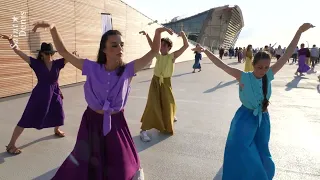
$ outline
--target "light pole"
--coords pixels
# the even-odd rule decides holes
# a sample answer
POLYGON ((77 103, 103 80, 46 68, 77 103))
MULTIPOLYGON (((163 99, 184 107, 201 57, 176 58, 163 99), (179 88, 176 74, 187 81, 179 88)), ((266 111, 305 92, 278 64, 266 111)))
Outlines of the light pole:
POLYGON ((205 46, 205 41, 207 37, 205 36, 203 40, 202 45, 205 46))
POLYGON ((159 21, 155 20, 153 21, 148 23, 148 25, 151 25, 158 22, 159 21))

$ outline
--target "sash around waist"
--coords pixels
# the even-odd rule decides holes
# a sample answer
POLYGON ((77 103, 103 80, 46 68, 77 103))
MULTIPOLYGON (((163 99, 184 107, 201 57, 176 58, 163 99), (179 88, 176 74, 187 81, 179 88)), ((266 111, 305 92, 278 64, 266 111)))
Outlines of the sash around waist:
MULTIPOLYGON (((89 108, 93 111, 94 111, 99 114, 104 115, 104 111, 102 110, 94 110, 88 106, 88 108, 89 108)), ((109 114, 112 115, 116 114, 120 112, 123 112, 123 109, 119 111, 114 111, 109 114)))
POLYGON ((164 76, 155 74, 153 75, 159 78, 165 78, 163 79, 167 78, 171 78, 173 76, 164 76))
POLYGON ((52 82, 44 81, 39 81, 38 80, 37 85, 59 85, 57 81, 52 82))

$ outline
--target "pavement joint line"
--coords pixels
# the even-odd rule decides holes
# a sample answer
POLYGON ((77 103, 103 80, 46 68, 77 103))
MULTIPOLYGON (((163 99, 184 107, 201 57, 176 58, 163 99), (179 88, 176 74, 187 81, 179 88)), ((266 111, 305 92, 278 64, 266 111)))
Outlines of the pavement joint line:
MULTIPOLYGON (((190 103, 203 104, 218 105, 216 104, 220 105, 222 104, 215 101, 209 102, 203 102, 191 100, 180 99, 176 99, 175 97, 175 101, 177 102, 190 103)), ((143 96, 133 96, 129 95, 130 98, 143 99, 147 99, 147 97, 143 96)), ((231 104, 228 104, 224 103, 224 105, 231 106, 231 104)))
POLYGON ((308 172, 304 172, 292 170, 279 167, 278 166, 277 170, 285 172, 289 172, 299 174, 303 174, 313 176, 319 176, 320 178, 320 174, 317 174, 308 172))

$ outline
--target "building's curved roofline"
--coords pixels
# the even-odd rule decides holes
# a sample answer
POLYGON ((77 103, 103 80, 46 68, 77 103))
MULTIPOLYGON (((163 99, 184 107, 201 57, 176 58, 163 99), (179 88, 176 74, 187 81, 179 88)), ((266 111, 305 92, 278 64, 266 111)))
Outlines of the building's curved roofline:
POLYGON ((229 5, 224 5, 226 6, 221 6, 213 8, 210 9, 194 15, 181 19, 178 20, 173 22, 164 23, 163 25, 168 25, 181 22, 186 20, 191 19, 197 16, 202 15, 209 12, 209 11, 219 8, 235 8, 239 13, 241 20, 242 25, 241 23, 242 28, 244 25, 243 15, 241 10, 239 6, 237 5, 236 5, 233 7, 229 7, 229 5))
POLYGON ((173 22, 164 23, 163 25, 167 25, 176 23, 190 19, 191 19, 197 16, 202 15, 209 12, 210 10, 215 9, 213 8, 211 9, 210 9, 206 11, 204 11, 200 13, 194 15, 181 19, 178 20, 173 22))
POLYGON ((242 12, 241 8, 237 5, 235 5, 234 8, 236 8, 236 9, 239 13, 240 14, 241 22, 242 23, 241 26, 244 27, 244 21, 242 12))

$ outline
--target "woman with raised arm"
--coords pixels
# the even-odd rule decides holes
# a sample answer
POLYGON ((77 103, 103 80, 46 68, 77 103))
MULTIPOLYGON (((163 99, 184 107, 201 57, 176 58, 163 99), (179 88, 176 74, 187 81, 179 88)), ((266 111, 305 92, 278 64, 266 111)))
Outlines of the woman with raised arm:
POLYGON ((88 106, 83 115, 75 147, 67 159, 66 159, 53 178, 58 180, 65 179, 88 179, 103 180, 107 179, 112 180, 131 180, 136 178, 141 172, 140 167, 140 163, 136 149, 124 116, 124 107, 126 103, 130 88, 130 83, 133 76, 151 62, 154 57, 158 54, 160 47, 160 43, 161 33, 165 31, 172 35, 173 32, 166 28, 159 28, 156 30, 151 50, 141 58, 127 63, 123 63, 123 49, 124 45, 123 38, 120 32, 116 30, 110 30, 103 34, 101 40, 96 62, 74 56, 66 49, 55 26, 45 22, 40 22, 35 24, 34 31, 38 28, 49 28, 55 45, 60 54, 78 69, 82 70, 82 74, 88 76, 84 88, 85 98, 88 106))
POLYGON ((16 142, 18 138, 22 133, 25 128, 34 128, 39 130, 45 128, 49 128, 54 127, 54 134, 59 137, 63 137, 66 135, 58 128, 64 124, 64 115, 62 98, 62 94, 59 87, 58 81, 60 70, 65 66, 65 62, 64 58, 60 59, 53 60, 53 56, 56 51, 53 50, 52 44, 43 42, 39 51, 37 58, 30 57, 20 50, 17 44, 15 44, 11 36, 0 34, 1 38, 9 41, 10 45, 14 52, 26 62, 28 63, 35 73, 37 77, 38 81, 37 85, 33 89, 27 105, 21 118, 14 130, 11 139, 9 143, 6 147, 6 151, 11 154, 16 155, 21 153, 21 150, 16 147, 16 142))
POLYGON ((195 50, 204 52, 207 56, 214 64, 239 81, 239 96, 242 103, 241 107, 238 109, 232 121, 227 139, 224 156, 223 171, 223 180, 271 180, 274 176, 275 170, 275 166, 269 150, 270 126, 270 117, 267 109, 271 95, 271 81, 273 80, 274 76, 284 65, 291 56, 300 38, 301 34, 314 26, 308 23, 305 23, 299 28, 294 37, 287 50, 274 65, 270 66, 271 62, 271 56, 267 51, 258 52, 253 59, 254 72, 243 72, 240 70, 231 67, 225 64, 218 58, 209 51, 202 48, 196 48, 195 50))
MULTIPOLYGON (((192 73, 195 73, 195 70, 198 69, 200 70, 198 72, 202 71, 201 70, 201 65, 200 60, 202 59, 202 55, 201 52, 194 51, 195 55, 195 61, 193 66, 193 70, 192 73)), ((198 44, 197 44, 196 47, 200 45, 198 44)))
POLYGON ((309 48, 305 48, 305 44, 303 43, 299 46, 301 47, 299 51, 298 49, 298 66, 297 70, 295 74, 298 75, 302 76, 303 74, 304 73, 309 71, 310 69, 310 68, 307 62, 310 56, 310 52, 309 48))

